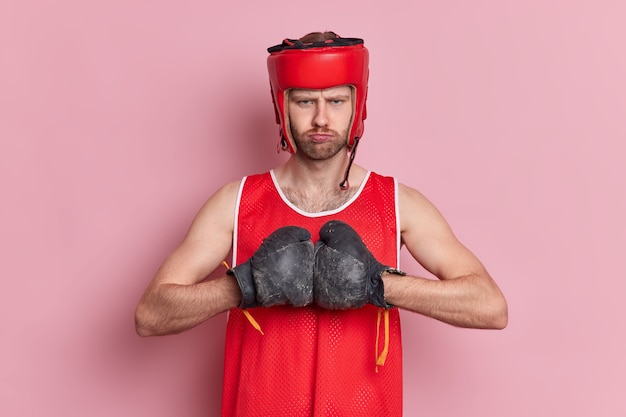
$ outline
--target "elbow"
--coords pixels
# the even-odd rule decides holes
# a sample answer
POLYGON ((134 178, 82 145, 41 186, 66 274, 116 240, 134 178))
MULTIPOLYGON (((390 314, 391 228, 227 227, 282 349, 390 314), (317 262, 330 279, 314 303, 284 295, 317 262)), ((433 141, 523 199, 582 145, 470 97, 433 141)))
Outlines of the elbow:
POLYGON ((140 302, 135 311, 135 330, 138 336, 142 337, 161 336, 180 333, 188 328, 183 326, 178 324, 164 316, 160 310, 154 308, 148 304, 140 302))
POLYGON ((158 333, 153 325, 150 324, 155 320, 151 319, 152 315, 149 310, 144 304, 140 303, 137 307, 135 313, 135 330, 138 336, 142 337, 146 337, 158 335, 158 333))
POLYGON ((483 324, 485 329, 502 330, 506 328, 508 324, 508 305, 506 299, 500 289, 494 284, 493 284, 489 290, 483 292, 483 296, 481 304, 482 308, 481 308, 483 315, 483 324))
POLYGON ((492 320, 490 328, 494 330, 502 330, 506 328, 508 324, 508 315, 506 314, 502 314, 492 320))
POLYGON ((142 327, 135 327, 137 335, 141 337, 145 337, 154 336, 155 334, 149 331, 150 330, 142 327))
POLYGON ((136 323, 135 328, 136 334, 141 337, 145 337, 154 336, 156 335, 156 333, 152 332, 149 328, 142 326, 136 323))
POLYGON ((487 315, 486 328, 491 329, 498 330, 502 330, 506 328, 508 324, 508 306, 505 299, 501 297, 496 301, 491 304, 491 308, 487 315))

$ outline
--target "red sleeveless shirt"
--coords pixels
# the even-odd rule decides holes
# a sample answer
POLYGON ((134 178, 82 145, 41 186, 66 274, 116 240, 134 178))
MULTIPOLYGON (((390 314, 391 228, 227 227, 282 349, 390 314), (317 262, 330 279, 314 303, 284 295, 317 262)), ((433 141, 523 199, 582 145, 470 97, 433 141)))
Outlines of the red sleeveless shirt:
MULTIPOLYGON (((390 310, 388 355, 384 366, 376 366, 377 355, 384 349, 385 332, 379 320, 379 309, 371 305, 351 310, 325 310, 314 305, 300 308, 285 306, 247 309, 260 326, 263 334, 254 328, 240 309, 232 309, 229 313, 226 336, 222 416, 227 417, 273 416, 288 417, 322 416, 351 417, 358 416, 393 417, 402 415, 402 370, 400 320, 397 307, 390 310)), ((353 198, 337 210, 309 214, 292 205, 280 191, 272 172, 244 178, 240 190, 235 224, 233 265, 245 262, 270 233, 282 226, 295 225, 309 229, 315 243, 319 238, 319 228, 330 219, 342 220, 353 227, 379 262, 398 268, 400 241, 396 180, 370 172, 353 198)))

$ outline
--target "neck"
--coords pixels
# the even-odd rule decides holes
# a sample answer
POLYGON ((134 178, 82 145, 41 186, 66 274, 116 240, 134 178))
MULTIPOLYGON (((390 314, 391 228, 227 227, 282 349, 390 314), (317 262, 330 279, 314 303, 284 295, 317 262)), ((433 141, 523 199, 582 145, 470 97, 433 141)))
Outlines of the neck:
POLYGON ((331 158, 322 160, 313 160, 300 156, 297 152, 290 157, 285 164, 275 170, 275 172, 282 180, 285 186, 304 188, 314 187, 317 188, 321 187, 329 189, 339 188, 339 184, 342 180, 349 161, 349 153, 346 151, 341 151, 331 158))
POLYGON ((317 161, 307 160, 297 157, 297 154, 292 155, 286 163, 273 170, 278 183, 285 196, 295 205, 308 212, 320 212, 338 208, 350 199, 359 187, 365 176, 367 170, 357 165, 353 165, 349 179, 350 187, 344 190, 340 188, 349 160, 349 153, 343 151, 331 160, 317 161))

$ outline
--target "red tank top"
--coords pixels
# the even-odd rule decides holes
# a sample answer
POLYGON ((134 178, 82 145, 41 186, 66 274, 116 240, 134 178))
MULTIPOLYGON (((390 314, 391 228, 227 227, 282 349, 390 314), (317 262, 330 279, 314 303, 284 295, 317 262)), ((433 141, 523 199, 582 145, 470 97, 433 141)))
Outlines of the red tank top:
MULTIPOLYGON (((393 417, 402 415, 402 374, 400 320, 397 307, 390 310, 388 355, 384 366, 376 366, 376 355, 384 348, 384 331, 379 319, 379 309, 371 305, 351 310, 324 310, 314 305, 300 308, 285 306, 247 309, 265 334, 256 330, 246 318, 241 309, 232 309, 229 313, 226 336, 222 416, 227 417, 275 416, 286 417, 325 416, 349 417, 358 416, 393 417)), ((318 231, 325 222, 332 219, 343 220, 355 229, 379 262, 398 268, 400 241, 397 212, 397 187, 394 178, 369 173, 353 198, 337 210, 318 213, 307 213, 290 204, 278 187, 271 172, 244 178, 241 185, 235 224, 233 265, 244 262, 254 253, 265 237, 278 228, 287 225, 296 225, 309 229, 315 243, 319 238, 318 231)))

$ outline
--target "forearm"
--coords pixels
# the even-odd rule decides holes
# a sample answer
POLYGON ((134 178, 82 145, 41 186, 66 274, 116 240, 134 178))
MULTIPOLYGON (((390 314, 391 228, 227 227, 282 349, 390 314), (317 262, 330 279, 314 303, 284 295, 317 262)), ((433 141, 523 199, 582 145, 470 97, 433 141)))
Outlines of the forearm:
POLYGON ((241 293, 235 279, 231 276, 226 276, 212 280, 190 285, 164 283, 157 285, 143 296, 136 310, 135 319, 137 333, 142 336, 148 336, 178 333, 191 328, 214 316, 239 305, 241 298, 241 293))
POLYGON ((458 327, 500 329, 506 327, 508 316, 506 302, 500 291, 490 278, 471 275, 447 280, 432 280, 410 276, 385 275, 383 277, 386 301, 395 306, 434 318, 441 321, 458 327))

